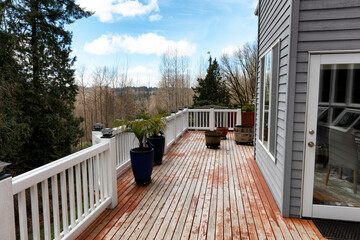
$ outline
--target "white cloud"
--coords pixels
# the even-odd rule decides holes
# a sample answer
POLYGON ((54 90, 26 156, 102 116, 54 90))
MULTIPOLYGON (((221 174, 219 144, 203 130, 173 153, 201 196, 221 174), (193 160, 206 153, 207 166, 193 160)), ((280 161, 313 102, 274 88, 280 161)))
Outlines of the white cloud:
POLYGON ((84 50, 90 53, 98 55, 106 55, 121 51, 124 51, 129 53, 148 54, 155 54, 159 56, 165 52, 169 49, 177 49, 180 56, 190 56, 195 52, 196 48, 195 44, 190 43, 186 40, 175 41, 171 40, 167 40, 165 37, 157 35, 153 33, 149 33, 147 34, 143 34, 135 38, 131 36, 125 35, 103 35, 99 38, 89 43, 85 43, 84 50))
POLYGON ((138 0, 100 0, 102 1, 96 0, 77 0, 77 2, 80 6, 85 8, 90 11, 94 11, 96 16, 100 19, 101 22, 112 22, 120 18, 125 17, 133 17, 141 15, 146 15, 152 12, 158 12, 159 8, 157 0, 147 0, 147 5, 146 3, 142 3, 138 0))
POLYGON ((235 46, 230 45, 221 50, 221 55, 226 55, 233 56, 234 52, 238 50, 240 48, 235 46))
POLYGON ((162 16, 158 14, 154 14, 150 16, 149 15, 149 20, 153 22, 154 21, 160 21, 162 18, 162 16))
POLYGON ((129 75, 136 76, 142 76, 153 75, 157 73, 158 72, 153 69, 150 69, 145 67, 141 65, 136 66, 135 68, 131 68, 127 70, 127 72, 129 75))
POLYGON ((156 70, 140 65, 137 66, 129 69, 122 73, 126 73, 131 82, 131 85, 136 86, 149 86, 153 87, 157 85, 158 79, 158 73, 156 70))

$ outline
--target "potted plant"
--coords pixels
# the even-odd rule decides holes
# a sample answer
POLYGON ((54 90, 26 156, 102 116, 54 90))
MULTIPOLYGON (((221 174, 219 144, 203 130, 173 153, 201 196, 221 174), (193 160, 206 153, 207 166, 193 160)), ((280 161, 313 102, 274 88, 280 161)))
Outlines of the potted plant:
POLYGON ((146 138, 150 132, 151 127, 152 123, 149 119, 137 119, 133 121, 121 120, 115 120, 113 124, 115 126, 120 126, 124 125, 126 130, 126 131, 130 131, 134 133, 139 143, 139 147, 130 150, 131 161, 131 165, 132 169, 135 179, 136 184, 145 186, 151 183, 151 175, 153 167, 154 161, 154 148, 146 146, 146 138))
POLYGON ((205 140, 207 148, 216 149, 218 149, 220 145, 221 137, 221 133, 217 131, 205 131, 205 140))
POLYGON ((161 165, 162 163, 162 159, 164 154, 165 144, 165 138, 163 135, 164 130, 165 131, 166 127, 166 123, 162 121, 163 114, 161 114, 156 117, 152 118, 149 119, 151 123, 150 128, 150 135, 147 139, 148 142, 150 146, 154 148, 154 164, 157 165, 161 165))

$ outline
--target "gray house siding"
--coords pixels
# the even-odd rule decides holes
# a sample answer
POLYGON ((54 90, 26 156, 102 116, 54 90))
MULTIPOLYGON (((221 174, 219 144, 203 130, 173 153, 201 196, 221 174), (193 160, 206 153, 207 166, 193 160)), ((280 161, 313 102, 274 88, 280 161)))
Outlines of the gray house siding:
POLYGON ((298 16, 298 25, 294 27, 298 28, 297 39, 297 44, 292 45, 296 51, 292 55, 296 57, 296 65, 294 65, 295 84, 294 89, 289 88, 289 95, 294 96, 294 103, 292 115, 293 121, 289 121, 289 129, 293 129, 292 140, 292 149, 290 155, 292 158, 291 170, 290 199, 290 216, 299 217, 301 202, 302 172, 304 156, 305 123, 307 91, 308 65, 309 51, 348 50, 360 49, 360 0, 301 0, 297 12, 293 12, 293 15, 298 16))
MULTIPOLYGON (((288 67, 289 55, 290 14, 291 10, 290 5, 290 1, 276 0, 278 1, 268 0, 261 0, 259 3, 259 37, 258 42, 259 52, 259 56, 263 56, 276 42, 280 40, 279 45, 280 49, 279 53, 278 72, 278 84, 276 100, 277 111, 275 117, 272 121, 276 121, 276 148, 275 155, 276 163, 272 160, 268 152, 263 148, 261 144, 256 144, 256 150, 255 154, 257 163, 270 189, 279 208, 282 210, 283 204, 284 165, 285 159, 285 144, 286 140, 285 135, 286 128, 287 102, 288 67)), ((259 136, 260 104, 261 78, 261 65, 259 60, 258 69, 256 104, 257 108, 256 123, 256 140, 259 136)))

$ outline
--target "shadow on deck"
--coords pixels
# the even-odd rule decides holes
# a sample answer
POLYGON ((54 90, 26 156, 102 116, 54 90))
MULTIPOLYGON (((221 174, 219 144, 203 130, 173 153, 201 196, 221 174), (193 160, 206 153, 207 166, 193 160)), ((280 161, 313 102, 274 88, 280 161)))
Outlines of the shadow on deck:
POLYGON ((206 149, 204 141, 204 132, 189 132, 174 146, 164 158, 163 165, 154 167, 151 184, 145 187, 135 185, 132 173, 130 169, 118 179, 118 197, 119 203, 115 209, 104 211, 77 239, 224 239, 324 239, 311 220, 306 220, 282 218, 279 210, 253 158, 253 147, 236 145, 234 139, 233 132, 228 133, 228 140, 222 140, 220 150, 206 149))

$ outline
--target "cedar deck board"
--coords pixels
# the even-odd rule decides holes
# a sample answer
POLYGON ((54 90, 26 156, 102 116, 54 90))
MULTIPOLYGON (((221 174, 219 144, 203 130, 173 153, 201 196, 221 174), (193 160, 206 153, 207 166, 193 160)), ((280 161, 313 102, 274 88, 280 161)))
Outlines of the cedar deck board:
POLYGON ((311 220, 291 219, 282 218, 279 210, 253 158, 253 147, 236 145, 233 132, 229 132, 227 140, 222 140, 220 150, 206 149, 204 141, 204 132, 189 132, 175 144, 164 158, 163 165, 155 167, 152 175, 153 181, 148 187, 140 187, 135 185, 130 169, 118 179, 118 197, 119 203, 115 209, 105 211, 86 229, 79 235, 77 239, 152 239, 292 239, 324 239, 311 220))

